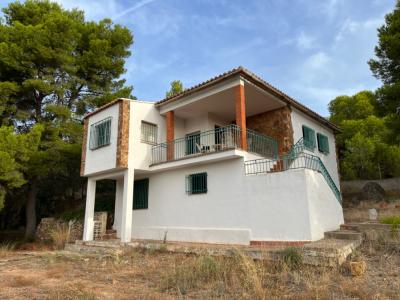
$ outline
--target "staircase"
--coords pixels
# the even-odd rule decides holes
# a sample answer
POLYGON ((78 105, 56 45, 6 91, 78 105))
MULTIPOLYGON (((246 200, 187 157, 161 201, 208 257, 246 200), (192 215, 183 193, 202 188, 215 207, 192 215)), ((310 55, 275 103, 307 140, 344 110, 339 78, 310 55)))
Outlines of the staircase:
POLYGON ((283 160, 279 160, 274 164, 273 164, 272 168, 269 169, 270 174, 271 173, 275 172, 279 172, 284 171, 284 162, 283 160))
POLYGON ((354 230, 345 229, 342 229, 333 231, 326 232, 324 233, 324 237, 327 239, 349 240, 362 241, 363 239, 363 234, 354 230))
POLYGON ((340 192, 325 166, 321 159, 316 155, 304 152, 306 148, 303 139, 301 138, 291 149, 288 154, 279 157, 274 159, 268 159, 268 158, 245 161, 245 175, 253 175, 286 171, 292 169, 297 169, 301 168, 315 171, 321 174, 332 191, 340 204, 342 203, 341 193, 340 192))
POLYGON ((102 235, 101 240, 112 240, 117 239, 117 231, 113 229, 107 229, 105 234, 102 235))
POLYGON ((341 225, 340 230, 329 231, 324 233, 324 238, 320 240, 303 246, 304 262, 307 264, 334 267, 343 263, 351 253, 361 245, 364 237, 362 233, 355 230, 347 225, 341 225))

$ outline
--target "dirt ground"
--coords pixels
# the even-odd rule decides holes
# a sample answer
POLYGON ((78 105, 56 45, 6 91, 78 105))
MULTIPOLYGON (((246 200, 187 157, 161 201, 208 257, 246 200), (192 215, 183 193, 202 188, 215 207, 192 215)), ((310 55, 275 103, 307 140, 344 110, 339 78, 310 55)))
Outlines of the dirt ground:
POLYGON ((150 251, 108 255, 99 255, 79 254, 63 251, 7 251, 0 252, 0 299, 180 299, 184 298, 201 299, 340 299, 400 299, 400 250, 396 248, 366 243, 353 257, 352 260, 365 261, 367 265, 365 274, 358 277, 351 276, 346 267, 335 269, 318 268, 279 262, 255 262, 240 255, 232 258, 206 257, 150 251))

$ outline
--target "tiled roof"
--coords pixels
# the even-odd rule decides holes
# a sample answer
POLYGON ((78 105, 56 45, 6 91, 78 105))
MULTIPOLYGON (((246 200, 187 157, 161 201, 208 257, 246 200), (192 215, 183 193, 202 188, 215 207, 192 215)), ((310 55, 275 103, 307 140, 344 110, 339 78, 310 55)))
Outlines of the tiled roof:
POLYGON ((337 126, 320 115, 302 104, 275 87, 245 68, 240 66, 229 71, 187 89, 182 92, 159 101, 154 105, 158 106, 175 101, 181 98, 206 88, 214 85, 224 80, 240 74, 242 76, 251 82, 255 84, 261 88, 273 94, 283 101, 301 111, 311 117, 326 125, 328 127, 335 131, 341 131, 337 126))

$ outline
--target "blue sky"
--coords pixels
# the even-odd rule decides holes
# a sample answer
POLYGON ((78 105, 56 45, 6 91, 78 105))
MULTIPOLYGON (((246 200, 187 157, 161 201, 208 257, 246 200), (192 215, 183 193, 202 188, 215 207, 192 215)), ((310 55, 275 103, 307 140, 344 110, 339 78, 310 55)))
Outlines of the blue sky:
MULTIPOLYGON (((373 57, 374 47, 377 43, 377 27, 383 24, 385 14, 394 9, 395 0, 177 0, 56 0, 66 8, 78 7, 84 10, 88 19, 97 20, 107 17, 130 28, 134 34, 134 43, 132 47, 132 56, 127 60, 125 77, 130 85, 134 86, 134 95, 143 100, 158 100, 163 98, 170 82, 175 79, 181 80, 185 87, 189 87, 240 65, 249 69, 276 87, 323 115, 328 115, 327 105, 332 98, 344 94, 353 94, 360 90, 377 88, 380 84, 372 75, 367 64, 368 60, 373 57)), ((5 6, 8 1, 2 1, 1 6, 5 6)))

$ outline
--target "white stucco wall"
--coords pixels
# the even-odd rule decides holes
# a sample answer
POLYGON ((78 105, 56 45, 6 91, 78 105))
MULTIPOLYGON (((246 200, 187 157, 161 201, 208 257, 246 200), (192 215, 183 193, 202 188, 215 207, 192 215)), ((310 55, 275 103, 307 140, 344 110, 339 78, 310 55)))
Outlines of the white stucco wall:
POLYGON ((305 125, 315 130, 315 138, 317 142, 316 133, 321 133, 328 137, 329 149, 329 154, 325 154, 318 151, 318 147, 315 148, 313 154, 319 156, 330 174, 336 185, 340 190, 340 184, 337 163, 336 156, 336 152, 335 137, 333 131, 320 123, 312 119, 296 109, 292 107, 291 119, 292 117, 292 123, 294 134, 294 142, 296 143, 299 139, 303 137, 302 126, 305 125))
POLYGON ((88 122, 88 132, 86 150, 85 171, 85 175, 101 172, 107 171, 116 168, 116 155, 117 147, 118 129, 119 107, 118 103, 113 105, 89 117, 88 122), (110 144, 106 146, 96 149, 90 151, 90 131, 91 125, 109 117, 111 117, 111 129, 110 144))
POLYGON ((305 170, 306 174, 307 188, 307 195, 310 212, 310 221, 313 239, 320 239, 324 237, 324 232, 339 229, 339 225, 344 223, 342 208, 321 174, 310 170, 305 170))
POLYGON ((131 100, 130 113, 131 114, 130 121, 130 140, 131 144, 129 152, 130 162, 130 166, 132 166, 136 169, 147 170, 149 166, 151 158, 151 149, 153 145, 141 141, 141 123, 143 121, 157 125, 157 143, 165 142, 166 138, 166 124, 165 117, 160 115, 159 110, 155 107, 153 102, 148 102, 131 100))
MULTIPOLYGON (((319 214, 321 209, 325 212, 324 205, 317 204, 332 201, 337 202, 336 198, 328 197, 322 193, 309 198, 310 193, 315 193, 318 186, 311 181, 311 187, 308 177, 310 171, 301 169, 264 175, 244 176, 244 158, 234 158, 230 160, 203 165, 166 171, 145 176, 136 176, 135 179, 149 177, 149 190, 148 209, 134 210, 132 223, 133 233, 133 238, 150 239, 163 239, 166 233, 168 240, 219 243, 248 244, 250 240, 281 241, 307 241, 321 238, 320 231, 326 228, 339 227, 340 223, 340 217, 330 218, 327 225, 324 220, 325 214, 317 219, 311 214, 319 214), (208 190, 207 194, 187 195, 185 189, 185 176, 197 172, 208 172, 208 190), (312 224, 323 229, 312 228, 312 224)), ((325 203, 329 209, 329 214, 342 216, 342 208, 330 203, 325 203)))

